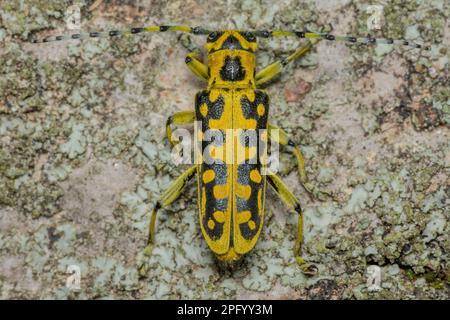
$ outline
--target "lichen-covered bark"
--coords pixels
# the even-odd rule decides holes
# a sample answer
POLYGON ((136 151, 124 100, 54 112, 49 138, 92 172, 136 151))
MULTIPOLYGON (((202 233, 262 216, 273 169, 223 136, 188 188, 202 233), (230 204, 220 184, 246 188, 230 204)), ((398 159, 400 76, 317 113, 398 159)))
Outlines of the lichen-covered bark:
MULTIPOLYGON (((378 45, 372 48, 320 41, 315 50, 286 70, 268 89, 271 96, 271 121, 285 129, 304 150, 308 174, 315 187, 311 199, 300 186, 293 156, 283 155, 281 175, 303 203, 306 218, 304 258, 318 266, 318 276, 304 276, 292 255, 297 220, 295 214, 287 210, 271 191, 267 196, 265 231, 253 252, 233 272, 219 268, 201 235, 198 220, 195 183, 191 183, 177 202, 159 215, 156 241, 147 277, 141 279, 136 268, 146 241, 149 213, 158 196, 185 167, 172 165, 169 142, 164 137, 165 118, 174 112, 193 108, 194 94, 204 86, 184 65, 185 51, 174 34, 149 34, 140 36, 34 45, 24 41, 32 34, 40 36, 67 32, 63 16, 71 1, 2 1, 0 9, 0 298, 289 298, 432 298, 449 299, 450 197, 450 81, 449 66, 450 6, 448 1, 388 1, 385 6, 383 30, 372 35, 408 39, 431 44, 431 52, 378 45), (365 274, 369 265, 379 265, 383 271, 382 290, 368 293, 365 274), (68 265, 81 267, 81 290, 75 291, 65 287, 68 265)), ((183 1, 105 1, 91 11, 93 1, 81 1, 83 30, 105 30, 155 24, 186 24, 218 28, 315 29, 327 25, 337 34, 367 35, 367 1, 228 1, 183 1)), ((299 44, 297 39, 260 40, 259 67, 291 52, 299 44)), ((200 46, 203 38, 191 39, 200 46)))

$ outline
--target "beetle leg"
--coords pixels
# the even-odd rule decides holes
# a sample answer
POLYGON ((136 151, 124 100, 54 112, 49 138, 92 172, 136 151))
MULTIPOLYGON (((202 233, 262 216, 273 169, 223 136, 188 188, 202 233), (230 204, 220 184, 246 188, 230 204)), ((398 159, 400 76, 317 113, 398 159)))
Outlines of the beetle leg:
POLYGON ((307 44, 298 49, 294 53, 287 57, 283 59, 277 61, 269 65, 257 73, 255 77, 256 83, 257 85, 261 85, 271 80, 281 72, 286 65, 295 60, 299 58, 312 49, 313 45, 320 41, 317 39, 311 39, 307 44))
POLYGON ((186 57, 185 62, 189 69, 197 76, 203 80, 207 81, 209 77, 208 74, 208 67, 202 63, 200 58, 201 52, 199 48, 193 45, 189 36, 181 36, 180 39, 181 44, 190 52, 186 57))
POLYGON ((301 256, 301 251, 303 235, 303 214, 300 202, 291 192, 276 174, 268 174, 267 177, 269 183, 274 190, 279 196, 283 203, 289 208, 295 210, 298 215, 298 221, 297 236, 294 248, 294 255, 302 270, 306 275, 313 275, 317 272, 317 268, 314 264, 306 263, 301 256))
POLYGON ((181 111, 183 112, 178 112, 174 114, 171 116, 169 116, 166 122, 166 134, 168 139, 171 143, 174 146, 179 143, 179 141, 172 138, 172 130, 171 125, 173 124, 178 125, 191 124, 194 122, 195 118, 195 112, 193 111, 181 111))
POLYGON ((295 156, 297 160, 299 173, 301 182, 306 191, 308 191, 311 195, 312 191, 312 187, 309 182, 305 170, 305 165, 304 158, 300 149, 288 136, 286 132, 282 129, 270 123, 268 125, 268 135, 269 141, 273 141, 278 143, 284 146, 288 146, 290 150, 295 156), (278 130, 279 135, 273 135, 272 130, 278 130))
POLYGON ((207 81, 209 77, 208 74, 208 68, 201 61, 197 59, 197 54, 196 52, 192 52, 187 55, 185 60, 186 64, 192 72, 200 78, 206 81, 207 81))
MULTIPOLYGON (((197 172, 197 165, 194 165, 180 175, 167 189, 160 197, 157 202, 152 212, 148 228, 149 232, 147 244, 146 248, 144 250, 144 257, 150 256, 153 246, 155 242, 155 227, 157 214, 159 209, 162 209, 167 207, 175 201, 180 195, 184 187, 192 178, 197 172)), ((146 274, 146 266, 145 261, 139 268, 142 274, 146 274)))

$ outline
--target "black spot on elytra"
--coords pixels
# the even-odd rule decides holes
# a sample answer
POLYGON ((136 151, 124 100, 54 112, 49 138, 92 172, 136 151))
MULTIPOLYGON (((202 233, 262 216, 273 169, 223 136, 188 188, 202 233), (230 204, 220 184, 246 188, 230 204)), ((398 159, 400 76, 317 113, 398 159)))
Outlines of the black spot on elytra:
POLYGON ((202 174, 207 170, 213 170, 215 173, 215 179, 211 182, 206 185, 201 182, 202 185, 205 189, 205 199, 206 201, 204 215, 202 221, 205 231, 210 238, 214 240, 218 240, 222 236, 223 232, 223 228, 224 222, 220 223, 214 219, 213 214, 216 211, 220 211, 227 212, 228 202, 228 197, 221 199, 217 199, 214 197, 213 190, 214 186, 219 185, 225 185, 227 182, 227 168, 225 164, 210 164, 203 163, 201 171, 200 179, 202 182, 202 174), (213 220, 215 224, 213 229, 209 229, 207 224, 209 220, 213 220))
POLYGON ((268 118, 269 110, 269 97, 264 91, 260 90, 254 90, 255 98, 253 102, 250 101, 246 95, 242 95, 240 102, 242 113, 245 119, 252 119, 256 120, 257 140, 257 162, 260 162, 259 155, 266 147, 266 143, 260 139, 261 129, 267 129, 268 118), (257 112, 257 105, 262 104, 266 110, 263 116, 259 116, 257 112))
MULTIPOLYGON (((210 101, 210 90, 204 90, 197 93, 195 103, 196 118, 201 124, 201 130, 205 133, 209 128, 209 121, 213 119, 217 120, 221 118, 224 111, 225 105, 225 101, 223 96, 219 95, 215 101, 210 101), (204 103, 208 107, 208 111, 205 117, 200 113, 200 108, 204 103)), ((204 141, 201 142, 201 152, 203 153, 210 144, 218 145, 222 144, 215 138, 214 141, 208 141, 213 137, 221 133, 222 141, 223 144, 225 137, 224 131, 218 132, 215 130, 208 131, 210 136, 208 138, 205 134, 204 141)))
MULTIPOLYGON (((196 115, 197 121, 203 121, 203 116, 200 112, 200 107, 204 104, 206 104, 208 108, 208 112, 205 120, 213 119, 217 120, 221 118, 222 114, 223 114, 225 101, 222 95, 219 95, 215 101, 210 101, 210 92, 212 92, 208 90, 204 90, 197 93, 195 103, 196 115)), ((207 120, 203 122, 207 124, 207 120)))
POLYGON ((267 94, 263 91, 259 90, 255 90, 255 98, 253 102, 250 101, 247 96, 243 96, 240 102, 243 115, 246 119, 253 119, 258 120, 258 124, 257 129, 263 129, 267 128, 267 117, 269 109, 269 98, 267 94), (261 118, 257 113, 257 107, 260 103, 263 105, 266 111, 261 118))
MULTIPOLYGON (((255 227, 252 231, 249 227, 247 222, 240 224, 239 227, 240 232, 244 239, 249 240, 253 238, 256 234, 259 228, 261 221, 259 214, 260 209, 258 205, 258 194, 260 189, 264 188, 264 179, 259 183, 253 182, 250 178, 250 172, 255 169, 259 171, 261 170, 261 164, 252 164, 247 161, 246 162, 239 164, 237 170, 237 180, 238 184, 243 185, 249 185, 251 188, 251 194, 249 199, 245 200, 236 195, 236 204, 237 212, 250 211, 251 215, 250 220, 255 222, 255 227)), ((264 198, 264 195, 261 197, 264 198)))

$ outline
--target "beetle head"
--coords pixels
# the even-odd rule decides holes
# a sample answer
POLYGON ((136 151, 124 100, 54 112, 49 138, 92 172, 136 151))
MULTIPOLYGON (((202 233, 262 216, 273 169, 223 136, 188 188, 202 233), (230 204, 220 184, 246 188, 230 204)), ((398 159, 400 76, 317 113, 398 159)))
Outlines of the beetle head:
POLYGON ((206 50, 210 53, 221 50, 243 50, 248 51, 254 53, 256 50, 256 37, 251 32, 234 30, 226 30, 224 31, 214 31, 209 34, 207 40, 206 46, 206 50))

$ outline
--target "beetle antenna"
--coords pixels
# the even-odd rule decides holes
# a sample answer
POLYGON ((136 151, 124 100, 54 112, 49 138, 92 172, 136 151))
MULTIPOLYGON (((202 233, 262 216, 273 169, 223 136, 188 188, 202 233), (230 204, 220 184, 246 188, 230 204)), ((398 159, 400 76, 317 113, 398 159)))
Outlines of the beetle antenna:
POLYGON ((410 47, 419 49, 422 48, 426 50, 430 50, 430 47, 419 44, 414 43, 404 39, 380 38, 374 38, 369 35, 366 37, 344 36, 340 35, 334 35, 330 33, 321 33, 309 31, 288 31, 276 30, 272 31, 264 30, 259 30, 257 31, 253 31, 254 35, 261 38, 266 38, 287 36, 291 36, 299 38, 312 39, 324 39, 330 41, 337 41, 350 43, 371 44, 378 44, 376 43, 384 44, 397 45, 410 47))
POLYGON ((86 32, 63 35, 51 36, 41 39, 32 39, 31 42, 34 43, 43 43, 66 40, 75 39, 102 38, 115 37, 125 35, 152 32, 165 32, 170 31, 190 33, 196 35, 207 35, 212 31, 200 27, 178 26, 171 26, 163 25, 161 26, 155 26, 139 27, 128 29, 123 31, 115 30, 99 32, 86 32))

